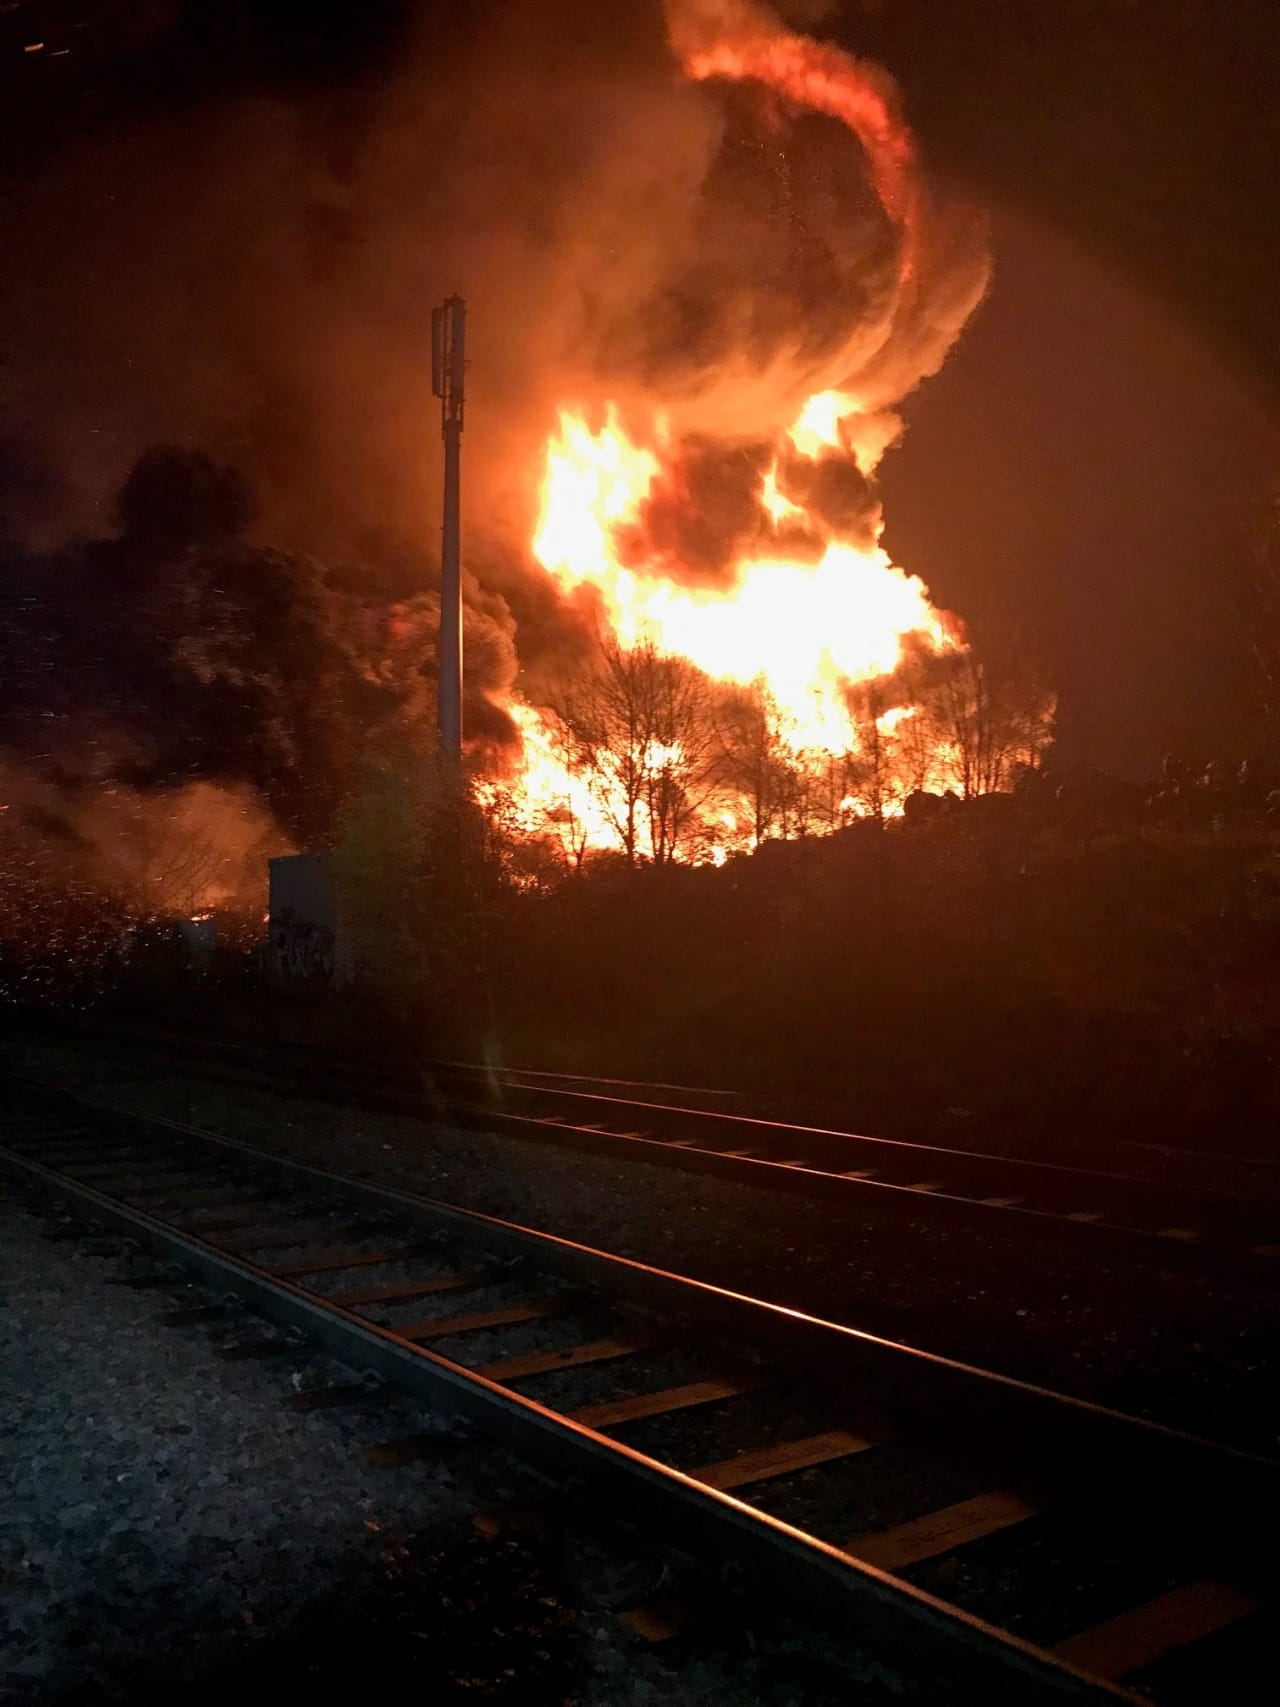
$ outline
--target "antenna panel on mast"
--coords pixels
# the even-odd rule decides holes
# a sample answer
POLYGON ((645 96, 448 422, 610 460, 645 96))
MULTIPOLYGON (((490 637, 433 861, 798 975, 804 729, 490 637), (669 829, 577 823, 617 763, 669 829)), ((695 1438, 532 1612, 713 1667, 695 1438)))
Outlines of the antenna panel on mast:
POLYGON ((449 316, 449 337, 448 341, 449 379, 451 398, 460 415, 465 391, 465 305, 461 297, 452 297, 446 306, 449 316))
POLYGON ((432 386, 433 395, 443 397, 445 393, 445 326, 446 304, 433 308, 431 320, 431 340, 432 386))

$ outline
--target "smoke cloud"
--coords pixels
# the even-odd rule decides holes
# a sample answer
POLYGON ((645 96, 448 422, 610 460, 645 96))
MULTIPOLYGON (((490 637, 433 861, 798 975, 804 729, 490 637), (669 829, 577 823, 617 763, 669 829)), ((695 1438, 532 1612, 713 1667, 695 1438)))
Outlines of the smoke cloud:
POLYGON ((896 428, 892 406, 938 365, 987 283, 983 226, 970 210, 931 205, 889 79, 862 65, 853 104, 836 51, 788 34, 765 8, 732 0, 645 6, 513 0, 446 21, 428 7, 396 60, 347 82, 201 97, 85 136, 0 187, 0 214, 24 257, 0 279, 6 362, 0 398, 0 580, 11 687, 0 715, 0 743, 21 772, 77 803, 90 788, 120 787, 139 799, 208 784, 301 842, 320 837, 379 728, 430 724, 437 561, 437 424, 429 389, 429 307, 454 289, 467 296, 471 337, 464 485, 470 730, 496 747, 515 737, 501 706, 517 679, 535 684, 573 666, 587 638, 528 553, 542 445, 562 403, 664 422, 683 448, 647 519, 683 573, 715 580, 758 518, 746 503, 769 442, 813 391, 839 387, 860 399, 859 460, 779 468, 779 486, 805 481, 804 503, 848 533, 874 538, 879 512, 869 472, 896 428))

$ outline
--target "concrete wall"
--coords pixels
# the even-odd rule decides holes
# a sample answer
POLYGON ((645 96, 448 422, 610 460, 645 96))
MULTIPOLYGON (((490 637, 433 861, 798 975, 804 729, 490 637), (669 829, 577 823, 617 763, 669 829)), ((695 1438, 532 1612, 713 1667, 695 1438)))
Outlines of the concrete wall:
POLYGON ((269 888, 267 966, 269 975, 283 984, 311 980, 335 985, 348 982, 352 971, 340 941, 329 857, 324 850, 277 857, 269 860, 269 888))

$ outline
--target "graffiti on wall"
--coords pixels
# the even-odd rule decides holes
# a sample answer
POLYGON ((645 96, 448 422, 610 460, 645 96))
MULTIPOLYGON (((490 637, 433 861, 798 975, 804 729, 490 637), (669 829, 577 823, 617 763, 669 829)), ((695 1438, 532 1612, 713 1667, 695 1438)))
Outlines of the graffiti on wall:
POLYGON ((280 979, 289 982, 308 981, 334 983, 336 968, 335 940, 333 929, 303 917, 290 907, 271 921, 270 936, 273 969, 280 979))

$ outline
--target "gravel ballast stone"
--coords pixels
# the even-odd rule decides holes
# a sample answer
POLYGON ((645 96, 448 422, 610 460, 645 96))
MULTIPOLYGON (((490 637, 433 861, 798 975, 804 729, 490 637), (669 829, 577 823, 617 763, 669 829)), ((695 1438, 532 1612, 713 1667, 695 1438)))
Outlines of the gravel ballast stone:
POLYGON ((700 1707, 826 1707, 837 1700, 873 1707, 902 1697, 903 1684, 868 1662, 862 1682, 832 1686, 820 1644, 781 1619, 753 1651, 741 1631, 717 1632, 667 1654, 638 1645, 616 1620, 615 1609, 645 1595, 667 1568, 656 1544, 621 1530, 604 1544, 571 1524, 531 1533, 475 1524, 476 1517, 548 1497, 504 1451, 441 1431, 439 1453, 390 1471, 369 1463, 370 1443, 434 1426, 421 1410, 391 1392, 311 1414, 285 1404, 294 1391, 353 1378, 331 1360, 289 1344, 271 1360, 217 1361, 212 1346, 271 1334, 264 1324, 233 1308, 213 1321, 165 1327, 165 1315, 217 1300, 177 1278, 160 1287, 118 1239, 87 1237, 5 1182, 0 1200, 0 1412, 5 1419, 0 1481, 0 1699, 7 1703, 165 1701, 278 1700, 318 1686, 326 1698, 403 1702, 409 1689, 432 1700, 643 1707, 679 1700, 700 1707))

